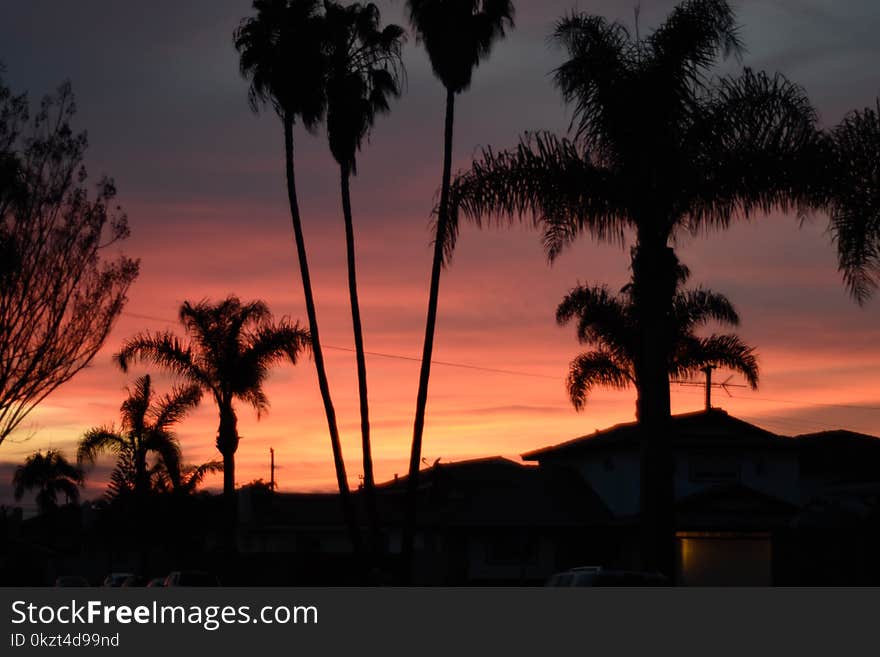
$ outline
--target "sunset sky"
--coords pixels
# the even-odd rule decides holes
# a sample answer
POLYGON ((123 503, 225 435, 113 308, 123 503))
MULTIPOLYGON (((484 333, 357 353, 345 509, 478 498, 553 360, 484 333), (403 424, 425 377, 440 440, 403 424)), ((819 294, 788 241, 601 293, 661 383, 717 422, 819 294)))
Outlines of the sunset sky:
MULTIPOLYGON (((104 172, 114 177, 133 232, 123 249, 142 263, 125 313, 93 365, 47 399, 20 429, 0 446, 0 501, 9 500, 11 468, 36 449, 59 448, 71 455, 78 435, 91 426, 115 422, 128 385, 142 370, 123 375, 110 361, 122 340, 140 330, 178 329, 175 318, 181 301, 235 295, 266 300, 275 314, 304 320, 305 312, 285 193, 281 127, 273 113, 251 114, 231 38, 233 27, 251 11, 248 0, 157 1, 149 2, 6 0, 0 25, 0 54, 9 87, 38 98, 69 78, 77 97, 76 126, 89 132, 88 164, 94 180, 104 172)), ((635 392, 597 392, 582 414, 572 410, 563 387, 568 361, 579 351, 573 329, 556 327, 553 311, 564 294, 578 282, 625 284, 629 251, 584 240, 549 267, 535 233, 525 229, 481 231, 467 227, 442 283, 435 360, 517 373, 492 372, 439 365, 433 367, 423 454, 429 462, 499 454, 510 456, 633 419, 635 392)), ((762 373, 759 392, 734 387, 732 398, 716 390, 716 403, 739 417, 786 435, 839 427, 880 435, 880 298, 859 309, 842 286, 822 215, 800 225, 795 217, 773 216, 677 243, 681 259, 692 268, 691 281, 727 294, 741 312, 741 335, 758 348, 762 373)), ((352 187, 365 340, 368 351, 417 358, 421 352, 431 254, 428 221, 441 174, 443 93, 420 46, 411 37, 405 49, 408 82, 405 95, 379 123, 359 159, 359 174, 352 187)), ((756 0, 737 2, 748 67, 781 72, 806 87, 826 126, 838 122, 848 110, 872 105, 880 90, 880 6, 875 1, 756 0)), ((554 21, 573 7, 633 24, 633 3, 604 0, 518 0, 517 27, 476 73, 472 89, 457 101, 455 167, 465 168, 480 146, 510 147, 524 130, 566 131, 570 117, 548 75, 564 56, 546 42, 554 21)), ((354 353, 351 331, 337 171, 323 136, 297 133, 298 182, 323 340, 352 485, 362 471, 354 353)), ((273 408, 260 422, 248 408, 239 408, 238 484, 268 476, 268 449, 274 446, 281 490, 329 490, 334 484, 329 440, 312 362, 278 368, 266 388, 273 408)), ((367 359, 377 479, 405 472, 414 411, 419 362, 373 356, 367 359)), ((179 426, 186 461, 215 459, 216 410, 206 397, 200 410, 179 426)), ((641 33, 657 25, 675 2, 641 1, 641 33)), ((701 389, 673 386, 674 412, 701 409, 701 389)), ((403 0, 380 2, 383 20, 405 24, 403 0)))

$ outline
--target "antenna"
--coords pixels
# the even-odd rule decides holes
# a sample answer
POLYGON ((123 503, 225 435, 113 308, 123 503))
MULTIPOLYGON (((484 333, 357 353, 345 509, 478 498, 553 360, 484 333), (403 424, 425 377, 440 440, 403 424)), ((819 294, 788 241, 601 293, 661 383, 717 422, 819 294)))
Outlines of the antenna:
POLYGON ((723 390, 729 397, 733 397, 730 388, 747 388, 747 385, 730 383, 732 376, 719 383, 712 382, 712 371, 718 368, 714 365, 708 365, 700 370, 706 374, 706 378, 705 382, 691 381, 675 379, 671 379, 670 383, 682 386, 697 386, 705 388, 705 410, 711 410, 711 392, 712 388, 718 388, 723 390))
POLYGON ((712 379, 712 371, 717 367, 710 364, 701 369, 705 374, 706 377, 705 382, 705 410, 708 411, 712 409, 711 401, 712 379))

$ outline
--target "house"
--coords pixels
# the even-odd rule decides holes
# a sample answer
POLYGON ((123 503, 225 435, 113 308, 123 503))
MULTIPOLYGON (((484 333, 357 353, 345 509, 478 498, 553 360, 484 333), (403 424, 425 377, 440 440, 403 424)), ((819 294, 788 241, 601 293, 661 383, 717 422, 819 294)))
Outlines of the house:
MULTIPOLYGON (((502 457, 490 457, 459 462, 439 463, 420 472, 415 571, 421 583, 468 584, 541 584, 552 572, 578 563, 586 555, 605 556, 609 535, 604 531, 613 516, 592 489, 579 477, 568 469, 525 465, 502 457)), ((379 499, 393 507, 403 509, 407 477, 379 486, 379 499)), ((400 524, 390 526, 389 547, 392 554, 400 551, 400 524)))
MULTIPOLYGON (((809 545, 827 545, 829 540, 840 548, 833 553, 843 555, 858 542, 863 553, 865 529, 880 499, 880 439, 843 430, 798 436, 782 436, 734 417, 718 408, 673 416, 669 436, 673 448, 677 567, 676 580, 682 584, 733 584, 766 585, 782 582, 801 582, 811 580, 809 559, 794 567, 795 553, 808 551, 809 545), (859 510, 846 517, 847 527, 859 529, 844 536, 821 523, 841 522, 846 508, 859 510)), ((523 460, 543 467, 566 468, 579 474, 601 499, 621 525, 638 523, 640 486, 640 429, 634 421, 521 455, 523 460)), ((821 548, 815 547, 813 559, 821 559, 821 548)))
MULTIPOLYGON (((675 475, 675 497, 680 499, 723 484, 737 483, 759 492, 794 503, 800 500, 797 452, 793 441, 734 417, 722 410, 714 408, 710 410, 673 416, 671 425, 675 475)), ((574 469, 588 482, 615 516, 627 516, 639 513, 640 431, 636 422, 622 424, 559 444, 522 454, 523 461, 536 462, 541 466, 562 466, 574 469)))

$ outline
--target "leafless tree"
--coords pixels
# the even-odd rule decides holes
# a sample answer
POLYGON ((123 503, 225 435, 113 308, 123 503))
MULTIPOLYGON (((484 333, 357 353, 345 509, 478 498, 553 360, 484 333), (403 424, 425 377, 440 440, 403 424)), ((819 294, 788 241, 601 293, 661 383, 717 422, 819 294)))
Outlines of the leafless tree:
POLYGON ((70 84, 63 84, 54 95, 45 97, 32 118, 26 95, 13 95, 0 78, 0 444, 44 398, 88 365, 102 346, 127 299, 127 292, 138 273, 138 262, 117 253, 107 253, 130 234, 125 214, 112 202, 117 192, 111 179, 101 178, 93 195, 89 193, 83 159, 87 144, 86 133, 75 133, 69 124, 76 110, 70 84))

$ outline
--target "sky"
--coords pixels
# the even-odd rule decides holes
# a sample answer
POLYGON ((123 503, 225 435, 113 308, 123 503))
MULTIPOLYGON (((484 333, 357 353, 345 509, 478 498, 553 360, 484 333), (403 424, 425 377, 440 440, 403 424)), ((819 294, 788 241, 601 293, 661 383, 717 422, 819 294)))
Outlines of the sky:
MULTIPOLYGON (((247 0, 154 1, 150 2, 4 0, 0 25, 0 56, 8 85, 36 100, 66 79, 72 82, 77 101, 76 127, 89 131, 89 173, 114 177, 133 232, 123 251, 141 260, 141 274, 130 291, 128 307, 90 368, 51 395, 0 448, 0 502, 9 501, 12 468, 36 449, 59 448, 72 457, 78 437, 90 427, 117 422, 126 387, 146 368, 122 374, 110 360, 124 339, 141 330, 179 330, 176 311, 185 299, 265 299, 276 316, 304 320, 305 312, 285 192, 281 126, 273 113, 252 114, 230 35, 240 19, 251 12, 247 0)), ((518 454, 633 419, 635 392, 598 391, 580 414, 567 401, 564 382, 568 361, 580 351, 572 328, 557 327, 553 311, 566 292, 579 282, 623 286, 628 276, 628 249, 583 240, 548 266, 537 234, 523 227, 487 230, 464 227, 452 265, 442 277, 435 360, 503 372, 439 365, 433 367, 423 451, 426 461, 518 454)), ((761 370, 760 390, 715 391, 714 403, 735 415, 785 435, 838 427, 880 435, 880 298, 858 308, 845 291, 821 214, 801 223, 793 216, 771 215, 719 232, 679 240, 679 256, 692 270, 691 282, 728 294, 741 313, 741 337, 758 348, 761 370)), ((367 350, 414 359, 367 358, 376 478, 382 481, 407 470, 431 258, 429 218, 440 179, 444 95, 420 46, 411 35, 405 49, 406 93, 379 122, 359 158, 359 174, 352 184, 361 306, 367 350)), ((872 0, 758 0, 735 2, 747 50, 741 65, 782 73, 805 87, 827 127, 851 110, 871 105, 880 92, 880 6, 872 0)), ((633 24, 635 4, 605 0, 517 1, 516 28, 478 69, 471 89, 456 101, 455 168, 464 170, 482 146, 511 147, 523 131, 566 132, 571 117, 549 77, 564 55, 546 41, 555 20, 574 9, 633 24)), ((298 185, 321 330, 351 485, 362 474, 356 376, 347 286, 338 172, 322 134, 296 133, 298 185)), ((240 406, 237 483, 268 478, 269 448, 275 449, 280 490, 330 490, 335 486, 329 439, 312 361, 277 368, 265 389, 273 407, 263 418, 240 406)), ((215 459, 216 411, 208 398, 177 430, 187 463, 215 459)), ((638 29, 644 34, 659 23, 675 2, 642 0, 638 29)), ((704 395, 698 387, 672 386, 673 412, 700 410, 704 395)), ((407 24, 402 0, 379 1, 383 21, 407 24)), ((88 495, 98 495, 109 464, 103 461, 90 475, 88 495)), ((739 69, 732 60, 719 66, 718 73, 739 69)))

